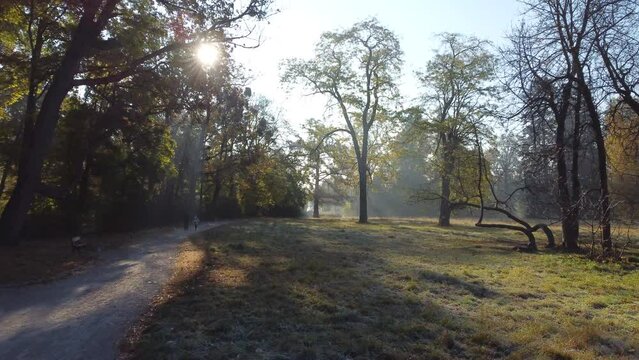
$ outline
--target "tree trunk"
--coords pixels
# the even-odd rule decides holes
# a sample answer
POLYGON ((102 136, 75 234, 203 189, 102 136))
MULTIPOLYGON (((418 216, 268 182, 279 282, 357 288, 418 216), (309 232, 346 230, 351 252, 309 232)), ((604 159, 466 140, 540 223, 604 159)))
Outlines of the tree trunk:
POLYGON ((359 223, 363 224, 368 223, 367 200, 367 176, 366 165, 359 165, 359 223))
POLYGON ((600 213, 600 224, 602 231, 602 235, 601 239, 604 252, 608 252, 612 251, 611 224, 611 210, 607 169, 607 161, 605 143, 600 120, 594 104, 590 101, 588 96, 585 97, 588 105, 592 128, 595 136, 595 142, 597 147, 598 171, 600 186, 599 215, 600 213))
POLYGON ((439 226, 446 227, 450 226, 450 220, 452 209, 450 201, 451 190, 450 189, 450 176, 453 170, 452 148, 451 139, 445 134, 440 134, 442 149, 443 171, 441 175, 441 189, 440 208, 438 224, 439 226))
POLYGON ((320 218, 319 205, 319 199, 317 195, 314 195, 313 202, 313 218, 320 218))
POLYGON ((197 196, 196 192, 197 186, 197 171, 196 164, 190 164, 189 176, 188 183, 188 201, 187 210, 191 218, 196 215, 197 209, 197 196))
MULTIPOLYGON (((361 155, 358 159, 359 183, 359 223, 364 224, 368 223, 367 193, 367 173, 368 161, 367 157, 368 153, 368 133, 369 129, 365 124, 364 128, 362 142, 361 155)), ((363 122, 366 124, 366 121, 363 122)))
POLYGON ((319 198, 320 176, 320 162, 319 151, 316 158, 315 171, 315 178, 313 198, 313 218, 318 218, 320 217, 319 206, 319 198))
POLYGON ((566 226, 565 229, 565 239, 570 240, 565 242, 567 248, 571 250, 578 250, 578 243, 580 222, 579 221, 581 202, 581 186, 579 176, 579 155, 580 150, 582 97, 578 92, 574 112, 574 124, 571 150, 572 152, 571 177, 572 192, 571 203, 571 210, 565 219, 566 226))
POLYGON ((611 215, 610 200, 607 169, 607 157, 600 116, 591 91, 586 79, 583 67, 577 56, 573 54, 574 61, 578 76, 577 81, 578 87, 586 106, 591 122, 591 126, 593 130, 595 143, 597 147, 598 167, 598 171, 600 186, 600 193, 599 208, 600 224, 602 231, 602 235, 601 240, 604 253, 610 253, 612 250, 611 225, 611 215))
POLYGON ((204 197, 203 199, 204 193, 204 178, 205 177, 201 176, 200 181, 199 191, 199 195, 198 212, 201 214, 205 213, 204 212, 204 197))
POLYGON ((450 201, 450 178, 446 175, 442 176, 441 189, 440 209, 439 216, 438 225, 445 227, 450 226, 450 219, 452 211, 450 201))
POLYGON ((24 223, 40 179, 44 160, 51 144, 58 121, 61 104, 72 87, 73 78, 78 71, 81 60, 101 31, 93 20, 96 9, 92 7, 91 11, 85 12, 74 34, 73 39, 62 61, 51 82, 48 90, 44 98, 31 135, 31 141, 23 144, 23 154, 19 165, 16 185, 0 219, 0 243, 7 245, 16 244, 22 227, 24 223))
MULTIPOLYGON (((565 249, 574 250, 578 249, 578 230, 575 232, 575 223, 572 217, 573 210, 571 205, 570 196, 567 179, 567 169, 565 157, 565 134, 566 116, 561 116, 556 118, 557 124, 555 144, 556 148, 557 175, 558 197, 561 215, 562 231, 565 249)), ((563 100, 568 102, 568 99, 563 100)))

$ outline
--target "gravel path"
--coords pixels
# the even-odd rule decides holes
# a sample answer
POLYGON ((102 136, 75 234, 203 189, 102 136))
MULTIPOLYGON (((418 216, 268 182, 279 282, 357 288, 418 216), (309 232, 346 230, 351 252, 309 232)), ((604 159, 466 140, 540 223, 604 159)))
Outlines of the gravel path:
MULTIPOLYGON (((0 288, 0 359, 106 359, 113 360, 118 354, 118 344, 128 329, 147 308, 152 299, 170 278, 179 243, 194 232, 167 229, 147 231, 133 235, 133 242, 120 248, 103 252, 95 265, 80 273, 51 283, 13 288, 0 288)), ((198 231, 208 230, 224 223, 202 223, 198 231)))

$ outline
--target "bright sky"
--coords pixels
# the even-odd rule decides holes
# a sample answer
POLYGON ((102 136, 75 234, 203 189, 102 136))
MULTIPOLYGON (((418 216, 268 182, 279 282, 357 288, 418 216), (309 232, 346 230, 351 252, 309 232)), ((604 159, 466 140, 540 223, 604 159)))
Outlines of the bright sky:
POLYGON ((415 98, 419 93, 413 71, 423 68, 438 44, 435 34, 443 32, 453 32, 476 36, 499 44, 504 42, 505 34, 516 24, 521 12, 521 5, 515 0, 313 0, 275 0, 274 8, 278 8, 281 12, 270 19, 270 24, 264 26, 262 33, 263 43, 259 48, 250 50, 237 49, 234 56, 253 74, 255 80, 250 84, 254 93, 266 96, 283 110, 282 116, 295 127, 299 129, 304 120, 313 117, 323 119, 326 100, 319 95, 305 97, 301 89, 288 93, 279 82, 279 63, 289 57, 312 58, 314 46, 323 32, 347 28, 357 22, 372 16, 377 17, 382 25, 390 29, 399 37, 405 60, 401 87, 402 93, 407 99, 415 98))

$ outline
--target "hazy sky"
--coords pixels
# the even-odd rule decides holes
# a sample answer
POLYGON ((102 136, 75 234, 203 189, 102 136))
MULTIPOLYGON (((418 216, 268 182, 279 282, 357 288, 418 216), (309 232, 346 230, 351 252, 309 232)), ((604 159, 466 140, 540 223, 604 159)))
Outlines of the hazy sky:
POLYGON ((372 16, 377 17, 382 25, 390 29, 399 37, 405 60, 402 83, 402 94, 410 100, 419 94, 414 77, 414 71, 423 67, 431 57, 438 44, 435 34, 443 32, 455 32, 480 37, 498 44, 503 42, 505 35, 517 21, 522 6, 515 0, 310 0, 275 0, 274 7, 280 9, 280 13, 272 17, 269 24, 262 28, 263 43, 258 49, 235 51, 236 58, 250 70, 255 79, 250 85, 254 93, 266 96, 274 101, 275 105, 283 110, 282 116, 296 127, 309 117, 323 118, 325 99, 318 95, 310 97, 304 96, 301 90, 287 93, 279 81, 279 65, 282 60, 290 57, 309 58, 313 55, 314 46, 322 32, 346 28, 357 22, 372 16))

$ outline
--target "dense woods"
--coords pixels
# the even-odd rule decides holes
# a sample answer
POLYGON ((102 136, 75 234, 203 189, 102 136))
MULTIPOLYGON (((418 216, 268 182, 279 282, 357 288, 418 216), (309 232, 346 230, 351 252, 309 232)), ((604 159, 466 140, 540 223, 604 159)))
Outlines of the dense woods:
POLYGON ((1 21, 2 111, 2 175, 1 190, 3 211, 0 223, 0 237, 3 243, 14 243, 19 235, 34 236, 84 233, 95 231, 120 231, 170 223, 199 214, 204 218, 265 215, 297 215, 305 200, 299 161, 282 140, 279 120, 275 117, 268 100, 252 94, 231 55, 235 43, 246 36, 238 30, 243 22, 260 20, 269 14, 267 1, 252 1, 237 9, 232 1, 215 1, 191 7, 188 2, 108 2, 12 1, 2 5, 1 21), (215 63, 198 61, 197 47, 203 43, 212 48, 206 56, 215 57, 215 63))
POLYGON ((130 230, 172 223, 197 215, 204 219, 250 216, 320 216, 321 209, 337 209, 343 214, 358 214, 360 224, 368 222, 369 216, 437 216, 440 226, 449 226, 456 215, 480 216, 479 226, 485 216, 505 219, 528 236, 554 222, 561 222, 561 245, 570 251, 580 248, 580 223, 592 223, 603 255, 615 254, 615 226, 637 213, 639 76, 636 64, 638 18, 636 1, 538 0, 525 2, 526 14, 501 46, 464 34, 440 33, 440 47, 421 69, 403 69, 403 54, 398 36, 373 17, 347 28, 324 33, 318 41, 313 59, 289 59, 281 65, 281 80, 291 89, 300 88, 327 101, 327 119, 309 121, 296 134, 266 96, 252 93, 246 71, 234 61, 233 50, 238 46, 258 46, 250 30, 276 12, 268 0, 253 0, 238 4, 232 1, 8 1, 0 7, 0 222, 2 244, 15 244, 19 238, 130 230), (417 101, 402 96, 398 84, 402 70, 413 71, 422 95, 417 101), (542 224, 532 227, 526 219, 542 219, 542 224))

